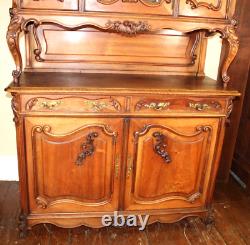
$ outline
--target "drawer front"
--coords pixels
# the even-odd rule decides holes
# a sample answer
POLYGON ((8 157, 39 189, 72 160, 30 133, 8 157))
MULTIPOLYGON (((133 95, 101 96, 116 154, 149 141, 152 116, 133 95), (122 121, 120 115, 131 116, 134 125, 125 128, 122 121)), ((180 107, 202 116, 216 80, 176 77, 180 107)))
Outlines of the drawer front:
POLYGON ((226 18, 228 0, 205 0, 199 1, 201 0, 180 0, 179 13, 179 15, 184 16, 190 16, 206 18, 226 18))
POLYGON ((132 0, 134 1, 126 0, 85 0, 85 11, 106 12, 126 13, 143 14, 164 15, 172 15, 173 13, 173 1, 169 0, 152 1, 148 0, 132 0))
POLYGON ((21 1, 21 8, 40 9, 45 9, 62 10, 78 10, 79 8, 79 1, 77 0, 25 0, 21 1))
POLYGON ((63 96, 57 95, 59 96, 36 96, 38 97, 26 96, 23 100, 22 107, 25 112, 43 112, 64 113, 119 113, 124 112, 125 108, 125 98, 121 97, 104 96, 100 97, 101 96, 63 96))
POLYGON ((141 97, 133 98, 131 105, 132 110, 136 113, 143 114, 157 114, 155 115, 174 113, 195 113, 202 114, 206 113, 219 114, 224 114, 226 106, 226 100, 214 98, 208 98, 210 99, 205 98, 189 97, 186 98, 180 97, 155 96, 153 97, 141 97))

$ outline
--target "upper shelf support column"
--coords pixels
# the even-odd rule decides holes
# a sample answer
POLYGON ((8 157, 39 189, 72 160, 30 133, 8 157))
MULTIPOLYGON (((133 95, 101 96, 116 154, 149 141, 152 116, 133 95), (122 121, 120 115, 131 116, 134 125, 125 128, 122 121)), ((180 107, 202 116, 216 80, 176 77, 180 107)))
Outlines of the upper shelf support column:
POLYGON ((19 42, 19 37, 20 33, 22 30, 21 26, 24 21, 24 18, 16 14, 16 9, 14 8, 15 9, 10 9, 10 14, 11 18, 10 23, 8 27, 7 35, 6 37, 9 48, 15 62, 16 66, 16 70, 14 70, 12 74, 14 83, 18 83, 20 75, 21 75, 23 66, 22 63, 22 59, 20 51, 19 42))
POLYGON ((237 35, 235 31, 236 29, 237 21, 235 20, 231 20, 231 24, 225 27, 225 30, 223 38, 227 40, 228 46, 228 51, 227 56, 222 67, 222 79, 224 83, 224 87, 227 87, 228 83, 230 80, 230 78, 228 74, 228 70, 231 64, 235 58, 237 54, 239 47, 239 40, 237 35))

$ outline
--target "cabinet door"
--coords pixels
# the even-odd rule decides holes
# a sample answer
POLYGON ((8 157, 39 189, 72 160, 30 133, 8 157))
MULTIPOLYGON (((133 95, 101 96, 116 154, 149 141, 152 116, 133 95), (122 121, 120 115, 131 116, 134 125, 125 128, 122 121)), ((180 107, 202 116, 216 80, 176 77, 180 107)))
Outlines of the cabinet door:
MULTIPOLYGON (((210 18, 208 17, 215 18, 226 18, 227 16, 227 10, 229 10, 229 6, 228 5, 230 1, 226 0, 180 0, 179 13, 180 15, 185 16, 195 16, 205 18, 210 18)), ((230 4, 233 5, 232 1, 230 4)))
POLYGON ((20 1, 21 8, 40 9, 47 9, 64 10, 78 10, 79 8, 78 4, 79 6, 78 0, 24 0, 20 1))
POLYGON ((39 117, 35 118, 26 118, 25 124, 27 148, 26 146, 29 198, 31 212, 36 213, 47 212, 70 212, 93 211, 110 211, 117 210, 118 206, 119 176, 121 144, 122 120, 118 119, 101 119, 65 118, 50 118, 39 117))
POLYGON ((178 119, 171 118, 167 119, 132 119, 129 136, 129 143, 126 175, 125 206, 126 210, 177 208, 200 207, 204 206, 209 185, 211 170, 213 164, 219 119, 202 119, 180 118, 178 119))

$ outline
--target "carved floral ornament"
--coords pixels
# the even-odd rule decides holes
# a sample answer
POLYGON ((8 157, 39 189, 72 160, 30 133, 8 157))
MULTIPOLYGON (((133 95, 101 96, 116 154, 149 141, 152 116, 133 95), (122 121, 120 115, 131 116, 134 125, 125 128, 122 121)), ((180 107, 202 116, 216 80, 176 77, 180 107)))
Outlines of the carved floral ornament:
MULTIPOLYGON (((11 16, 11 20, 8 28, 7 37, 7 41, 11 52, 16 64, 16 70, 13 71, 13 81, 18 84, 22 69, 22 60, 19 47, 19 36, 22 31, 27 32, 32 30, 37 47, 34 51, 35 57, 38 62, 42 62, 46 61, 41 57, 42 47, 38 37, 37 30, 38 27, 44 25, 54 25, 63 29, 63 30, 74 31, 79 30, 85 28, 94 28, 98 30, 103 31, 111 32, 132 37, 138 34, 148 33, 146 32, 160 31, 156 28, 152 28, 148 21, 140 20, 109 20, 106 24, 102 25, 91 23, 85 23, 74 27, 65 25, 54 21, 40 21, 36 19, 25 19, 17 14, 17 10, 13 9, 10 12, 11 16), (28 28, 31 24, 32 28, 28 28)), ((221 34, 221 38, 227 40, 228 47, 228 53, 224 63, 222 67, 222 78, 225 87, 226 87, 230 79, 228 72, 229 67, 234 59, 237 53, 239 46, 239 41, 235 31, 237 22, 235 20, 231 20, 230 24, 225 26, 224 28, 216 28, 210 29, 201 27, 193 29, 187 30, 176 30, 184 33, 188 33, 193 31, 206 30, 208 34, 212 34, 216 32, 221 34)), ((171 29, 173 28, 165 26, 164 29, 171 29)))

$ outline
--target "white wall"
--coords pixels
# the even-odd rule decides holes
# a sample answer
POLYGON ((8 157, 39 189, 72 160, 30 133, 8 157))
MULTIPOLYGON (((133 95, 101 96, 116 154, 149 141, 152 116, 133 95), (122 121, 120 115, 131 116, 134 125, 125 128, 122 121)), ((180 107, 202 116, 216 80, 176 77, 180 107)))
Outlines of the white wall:
MULTIPOLYGON (((11 96, 5 92, 4 93, 4 88, 8 86, 12 79, 11 75, 12 71, 15 67, 11 56, 7 46, 6 39, 6 34, 7 28, 9 21, 9 15, 8 13, 11 6, 12 2, 11 0, 0 0, 0 68, 0 180, 18 180, 17 161, 16 150, 15 131, 14 124, 12 120, 13 116, 10 105, 11 100, 11 96)), ((217 72, 221 46, 221 40, 217 37, 209 39, 205 71, 207 75, 215 79, 217 78, 217 72)))

